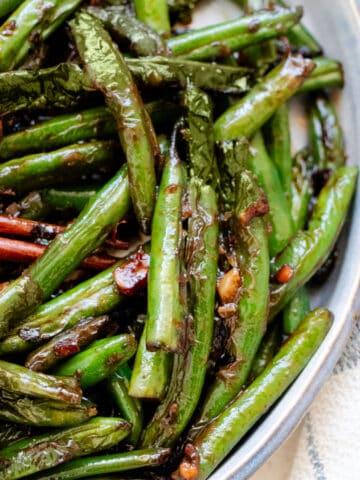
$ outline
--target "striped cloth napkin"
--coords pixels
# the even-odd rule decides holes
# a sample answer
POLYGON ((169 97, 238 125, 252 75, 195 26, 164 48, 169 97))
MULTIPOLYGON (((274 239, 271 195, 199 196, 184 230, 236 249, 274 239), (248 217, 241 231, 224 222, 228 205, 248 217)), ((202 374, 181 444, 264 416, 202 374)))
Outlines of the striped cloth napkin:
POLYGON ((355 325, 349 341, 331 377, 324 386, 298 428, 279 450, 270 458, 256 474, 248 480, 360 480, 360 320, 355 325))

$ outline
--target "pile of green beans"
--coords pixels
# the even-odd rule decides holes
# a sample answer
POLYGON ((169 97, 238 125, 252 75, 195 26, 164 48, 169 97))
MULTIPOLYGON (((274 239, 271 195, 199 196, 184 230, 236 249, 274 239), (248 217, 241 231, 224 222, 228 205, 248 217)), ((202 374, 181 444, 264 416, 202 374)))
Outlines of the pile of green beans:
POLYGON ((333 314, 324 307, 311 306, 308 281, 333 263, 334 251, 355 191, 358 168, 346 165, 344 139, 331 92, 345 84, 341 62, 324 56, 322 47, 302 23, 302 7, 289 8, 281 1, 237 0, 239 17, 217 24, 178 32, 179 22, 189 23, 196 0, 105 0, 94 2, 82 0, 5 0, 0 8, 0 480, 56 480, 129 478, 187 480, 206 480, 303 370, 331 328, 333 314), (291 107, 288 100, 295 96, 307 106, 308 142, 299 152, 292 152, 291 107), (31 252, 36 252, 36 260, 25 266, 31 252))

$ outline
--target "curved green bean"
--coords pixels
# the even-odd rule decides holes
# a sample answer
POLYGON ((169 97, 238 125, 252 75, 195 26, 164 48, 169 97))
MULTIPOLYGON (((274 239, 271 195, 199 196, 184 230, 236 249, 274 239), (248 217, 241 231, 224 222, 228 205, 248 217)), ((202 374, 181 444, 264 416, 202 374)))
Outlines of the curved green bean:
POLYGON ((293 56, 289 56, 261 80, 247 95, 237 102, 222 114, 214 124, 215 134, 216 140, 233 139, 242 136, 249 138, 265 123, 284 102, 296 92, 305 79, 311 72, 315 65, 311 60, 300 57, 293 56))
POLYGON ((308 315, 266 368, 248 388, 212 422, 202 430, 193 443, 184 448, 187 454, 181 463, 176 478, 187 480, 194 477, 198 480, 205 480, 216 467, 226 456, 246 433, 284 392, 305 367, 325 337, 332 323, 332 313, 323 308, 318 308, 308 315), (191 470, 197 474, 190 477, 187 473, 191 470))
POLYGON ((317 96, 313 102, 310 113, 310 135, 312 151, 314 163, 319 169, 327 169, 334 170, 345 164, 345 158, 343 135, 335 109, 330 100, 323 96, 317 96))

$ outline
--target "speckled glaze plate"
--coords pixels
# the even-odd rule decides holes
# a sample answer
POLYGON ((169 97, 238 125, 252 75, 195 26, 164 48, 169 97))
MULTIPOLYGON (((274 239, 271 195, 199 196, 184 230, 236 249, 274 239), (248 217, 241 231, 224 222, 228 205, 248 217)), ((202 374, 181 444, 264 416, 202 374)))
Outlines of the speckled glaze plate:
MULTIPOLYGON (((360 240, 360 188, 358 188, 351 215, 343 233, 340 245, 341 255, 336 269, 323 287, 313 294, 313 305, 324 305, 331 309, 335 315, 335 322, 320 348, 302 373, 274 407, 253 430, 232 454, 211 476, 211 480, 244 480, 256 471, 264 462, 285 440, 298 424, 311 404, 320 388, 331 373, 350 334, 354 320, 360 307, 360 262, 359 258, 360 240)), ((348 158, 348 164, 360 164, 360 19, 355 0, 303 0, 295 4, 303 4, 305 13, 304 22, 320 41, 324 48, 326 55, 341 60, 344 66, 346 81, 345 89, 335 97, 345 135, 348 158)), ((201 3, 193 22, 199 26, 232 18, 236 13, 236 7, 233 2, 222 0, 215 0, 201 3)), ((294 122, 295 128, 294 149, 304 144, 301 119, 295 116, 294 122)))

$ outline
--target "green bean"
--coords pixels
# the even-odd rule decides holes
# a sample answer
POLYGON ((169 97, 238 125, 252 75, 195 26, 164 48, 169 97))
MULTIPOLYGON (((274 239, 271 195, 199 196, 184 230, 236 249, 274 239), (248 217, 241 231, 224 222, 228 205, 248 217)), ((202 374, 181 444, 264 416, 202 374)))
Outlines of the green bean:
POLYGON ((192 444, 188 444, 185 448, 185 455, 176 474, 176 478, 188 480, 195 477, 190 475, 191 471, 196 472, 196 480, 205 480, 245 434, 255 423, 286 390, 308 363, 326 335, 331 325, 332 315, 328 310, 320 308, 313 311, 301 324, 262 373, 247 389, 212 422, 202 431, 192 444))
POLYGON ((73 378, 66 378, 34 372, 25 367, 0 360, 0 388, 9 391, 13 393, 51 400, 56 400, 72 404, 79 404, 81 401, 82 393, 79 387, 77 379, 73 378))
POLYGON ((34 473, 51 468, 75 458, 91 454, 114 446, 127 436, 131 428, 130 424, 121 419, 101 417, 97 417, 79 426, 67 428, 56 433, 45 434, 41 436, 35 437, 29 441, 21 441, 11 445, 10 448, 0 451, 0 456, 4 467, 0 472, 0 480, 14 480, 20 478, 26 477, 34 473))
POLYGON ((297 290, 308 281, 328 257, 339 235, 346 216, 355 188, 358 171, 358 167, 340 167, 332 176, 321 192, 309 223, 308 230, 298 232, 279 256, 272 261, 271 271, 275 276, 284 266, 288 266, 290 270, 290 277, 286 283, 272 283, 270 299, 270 318, 274 318, 291 299, 297 290))
POLYGON ((26 360, 25 366, 35 371, 47 371, 54 367, 65 358, 73 355, 77 353, 96 339, 102 334, 106 333, 106 327, 111 319, 107 316, 83 319, 73 327, 63 333, 57 335, 49 342, 30 353, 26 360))
MULTIPOLYGON (((27 154, 34 153, 41 151, 49 151, 69 145, 73 143, 94 139, 107 139, 115 136, 117 131, 116 123, 113 117, 107 109, 103 107, 98 107, 86 110, 75 113, 60 115, 19 132, 14 133, 3 137, 0 141, 0 159, 7 160, 27 154)), ((160 128, 172 118, 176 118, 179 112, 179 107, 170 102, 162 101, 156 101, 144 104, 155 125, 160 128)))
POLYGON ((50 184, 54 185, 61 184, 81 178, 84 173, 88 174, 94 172, 114 172, 114 160, 116 156, 115 144, 112 142, 97 141, 89 143, 72 145, 52 152, 35 154, 16 159, 0 164, 0 192, 9 189, 16 191, 17 195, 35 189, 44 187, 50 184))
POLYGON ((267 153, 261 133, 259 131, 254 137, 251 145, 253 149, 253 153, 249 158, 249 168, 253 171, 257 178, 260 185, 264 190, 268 200, 270 209, 269 212, 269 218, 271 226, 271 231, 269 235, 269 248, 271 257, 282 251, 294 233, 294 227, 291 216, 290 209, 281 182, 278 170, 267 153))
POLYGON ((155 133, 148 115, 144 109, 142 101, 134 84, 130 73, 122 56, 99 20, 86 13, 79 13, 70 24, 77 48, 82 59, 85 64, 87 73, 92 82, 103 92, 107 106, 116 119, 120 141, 128 162, 130 192, 135 213, 143 231, 148 232, 150 227, 155 201, 155 189, 156 185, 155 170, 155 158, 160 153, 155 133))
POLYGON ((324 96, 317 96, 313 102, 310 113, 310 135, 312 151, 314 163, 319 169, 327 169, 334 170, 341 166, 345 163, 345 157, 343 135, 337 116, 335 109, 331 102, 324 96))
POLYGON ((79 141, 89 140, 93 138, 109 138, 115 135, 116 131, 116 126, 110 113, 102 107, 98 107, 77 113, 58 116, 22 131, 3 137, 0 142, 0 158, 4 160, 17 157, 23 154, 35 153, 42 149, 50 150, 63 147, 79 141))
POLYGON ((82 0, 53 0, 51 4, 45 0, 25 0, 18 8, 5 22, 0 28, 0 71, 4 71, 12 69, 21 63, 32 48, 31 36, 36 33, 41 41, 49 37, 68 16, 78 7, 82 0))
POLYGON ((309 149, 306 148, 301 150, 294 156, 292 170, 291 195, 291 214, 296 231, 304 229, 308 215, 309 203, 311 199, 313 191, 310 179, 309 164, 312 165, 313 161, 310 161, 310 154, 309 149))
POLYGON ((38 427, 66 427, 83 423, 98 413, 94 404, 86 400, 77 405, 71 405, 58 401, 53 401, 37 399, 24 396, 19 396, 1 389, 0 394, 0 418, 11 422, 38 427))
POLYGON ((159 400, 164 396, 168 383, 169 377, 171 372, 172 360, 171 355, 161 350, 153 352, 148 351, 146 347, 146 329, 145 326, 139 342, 129 387, 129 395, 135 398, 154 400, 159 400))
POLYGON ((173 146, 169 158, 163 172, 151 228, 154 233, 152 237, 148 286, 148 317, 146 323, 146 347, 152 351, 160 349, 170 352, 181 352, 181 340, 184 328, 180 305, 179 279, 180 271, 179 248, 180 244, 182 205, 185 177, 183 166, 173 146))
POLYGON ((35 346, 41 343, 48 341, 65 330, 71 328, 82 319, 87 317, 101 315, 110 311, 117 305, 122 302, 124 297, 119 291, 113 279, 113 273, 119 264, 115 265, 53 299, 41 306, 31 315, 23 323, 0 342, 0 354, 5 355, 29 351, 35 346))
POLYGON ((105 27, 118 39, 128 43, 130 51, 138 56, 147 56, 166 55, 168 52, 165 42, 160 35, 156 33, 157 28, 153 29, 146 24, 147 22, 140 21, 134 16, 129 14, 126 7, 116 6, 104 7, 106 8, 88 7, 84 10, 102 21, 105 27))
POLYGON ((204 399, 195 426, 194 431, 221 413, 227 404, 236 396, 243 386, 250 372, 252 363, 266 328, 269 288, 269 255, 265 222, 261 216, 264 212, 263 206, 264 198, 255 178, 250 171, 243 169, 237 180, 237 187, 235 209, 232 232, 236 237, 236 266, 242 280, 240 291, 235 293, 232 303, 238 301, 236 314, 228 320, 233 325, 228 344, 230 354, 234 360, 219 370, 204 399), (239 294, 241 299, 237 300, 239 294))
POLYGON ((294 296, 290 301, 285 307, 283 311, 283 329, 284 333, 289 335, 293 333, 296 329, 305 316, 307 316, 310 311, 310 300, 308 292, 305 285, 298 290, 294 296))
POLYGON ((254 361, 252 365, 251 372, 249 376, 250 381, 252 381, 260 375, 276 354, 280 347, 281 341, 281 326, 280 322, 273 322, 269 327, 264 337, 256 354, 254 361))
POLYGON ((133 255, 127 256, 108 269, 89 279, 46 303, 37 309, 33 314, 26 318, 26 321, 14 330, 0 342, 0 355, 6 355, 29 351, 35 346, 50 340, 64 331, 71 328, 84 318, 102 315, 109 312, 123 301, 125 297, 119 290, 114 279, 114 272, 119 270, 120 272, 132 265, 135 269, 139 264, 139 260, 143 265, 148 263, 148 244, 138 251, 133 255))
POLYGON ((270 11, 260 11, 253 15, 244 16, 215 25, 205 27, 168 39, 167 44, 174 55, 180 55, 192 60, 203 60, 219 56, 224 56, 224 51, 227 54, 253 44, 276 37, 287 32, 289 28, 299 21, 302 15, 302 9, 299 7, 287 9, 277 7, 270 11), (256 28, 251 27, 256 23, 256 28))
POLYGON ((124 296, 119 290, 114 279, 114 273, 130 267, 136 269, 140 261, 143 265, 148 263, 148 244, 134 254, 126 257, 108 269, 80 284, 41 306, 7 337, 0 342, 0 354, 4 355, 25 352, 32 349, 34 345, 48 341, 65 330, 71 328, 84 318, 102 315, 109 312, 124 300, 124 296))
POLYGON ((275 163, 279 173, 282 185, 282 190, 284 191, 289 204, 291 204, 291 185, 292 173, 291 146, 290 126, 289 119, 289 109, 286 103, 283 103, 276 111, 265 126, 265 135, 266 143, 271 160, 275 163))
MULTIPOLYGON (((129 470, 150 467, 154 467, 165 463, 170 454, 170 449, 161 448, 153 448, 149 449, 136 450, 129 452, 114 454, 104 455, 82 459, 73 460, 48 472, 46 476, 41 475, 34 477, 34 480, 73 480, 81 478, 85 478, 89 480, 89 475, 96 475, 95 479, 102 478, 97 476, 106 473, 118 473, 129 470)), ((120 478, 117 476, 112 478, 120 478)))
POLYGON ((124 364, 115 371, 107 380, 107 386, 111 395, 124 418, 132 425, 131 432, 128 438, 128 442, 134 445, 136 445, 142 430, 143 424, 143 414, 141 402, 137 399, 129 396, 129 383, 131 376, 131 371, 127 364, 124 364))
POLYGON ((76 65, 63 64, 35 71, 19 70, 12 72, 0 73, 0 89, 2 94, 0 104, 0 114, 5 114, 25 109, 29 111, 34 110, 59 108, 63 109, 78 106, 81 101, 86 99, 86 93, 94 90, 89 81, 80 68, 76 65))
POLYGON ((232 212, 236 203, 236 179, 239 178, 242 169, 248 164, 249 150, 249 142, 243 137, 240 138, 233 141, 228 140, 219 142, 216 143, 216 151, 219 168, 221 172, 221 187, 219 192, 220 198, 221 208, 225 215, 227 215, 232 212))
MULTIPOLYGON (((277 55, 276 46, 274 41, 264 41, 262 43, 250 46, 244 49, 243 53, 245 56, 247 64, 248 63, 255 68, 258 76, 262 76, 268 69, 270 65, 277 61, 277 55)), ((238 1, 245 14, 252 14, 254 11, 269 8, 268 2, 266 1, 249 0, 245 2, 238 1)))
POLYGON ((138 19, 146 24, 160 34, 165 35, 170 34, 171 27, 170 22, 167 0, 153 0, 149 2, 145 0, 134 0, 135 11, 138 19))
POLYGON ((216 140, 233 139, 242 136, 249 138, 260 128, 289 97, 295 93, 305 79, 311 72, 314 66, 311 60, 298 57, 290 56, 276 67, 262 80, 242 99, 237 102, 218 118, 214 126, 216 140))
POLYGON ((190 204, 192 209, 192 215, 189 221, 188 241, 187 248, 188 255, 186 267, 189 276, 188 311, 189 324, 187 326, 187 342, 184 355, 175 355, 172 374, 167 394, 157 409, 152 419, 144 431, 141 442, 141 446, 173 446, 176 441, 189 422, 197 406, 205 380, 207 363, 210 352, 213 331, 218 249, 218 230, 216 197, 214 192, 210 186, 204 186, 197 180, 192 180, 189 187, 190 204))
POLYGON ((90 200, 75 222, 62 233, 55 238, 42 256, 31 265, 19 278, 14 281, 5 289, 0 292, 0 339, 17 322, 22 320, 36 309, 44 300, 48 298, 55 289, 78 264, 93 250, 102 243, 113 226, 122 218, 129 208, 130 202, 126 167, 122 167, 116 175, 90 200))
POLYGON ((220 176, 215 155, 215 144, 212 118, 213 116, 213 106, 209 96, 190 83, 189 83, 185 91, 184 100, 187 112, 187 120, 189 131, 188 139, 190 170, 191 175, 196 177, 211 185, 216 190, 218 189, 220 176))
POLYGON ((88 388, 108 377, 119 367, 133 356, 136 350, 136 341, 133 335, 123 334, 95 341, 87 348, 62 364, 55 370, 57 375, 79 375, 79 382, 82 388, 88 388))
MULTIPOLYGON (((80 213, 90 199, 93 198, 100 188, 99 186, 85 186, 83 187, 75 187, 52 188, 41 190, 37 192, 44 206, 52 210, 61 210, 72 209, 79 213, 80 213)), ((23 213, 19 216, 23 217, 23 213)))
POLYGON ((320 90, 330 88, 343 88, 344 84, 344 74, 342 65, 340 62, 330 58, 322 57, 317 57, 312 60, 315 62, 316 67, 311 74, 298 89, 298 94, 315 90, 320 90))
POLYGON ((199 88, 211 91, 237 95, 242 93, 248 89, 250 69, 244 67, 235 66, 237 67, 187 60, 182 58, 160 57, 149 57, 151 58, 131 59, 131 58, 125 60, 131 72, 140 86, 149 87, 163 87, 169 85, 179 85, 184 88, 189 80, 199 88))

